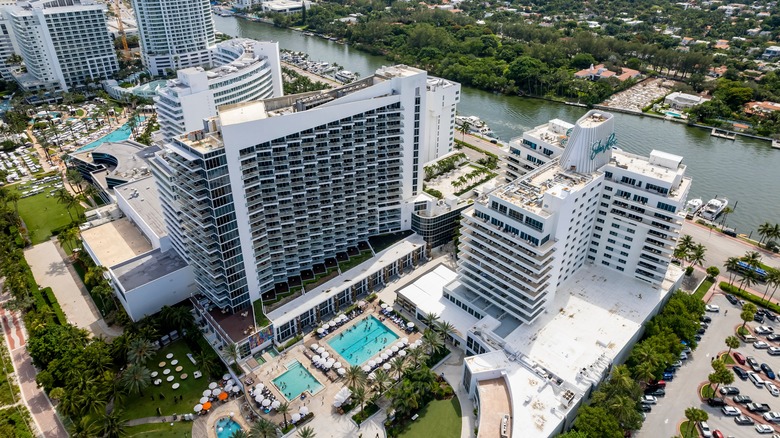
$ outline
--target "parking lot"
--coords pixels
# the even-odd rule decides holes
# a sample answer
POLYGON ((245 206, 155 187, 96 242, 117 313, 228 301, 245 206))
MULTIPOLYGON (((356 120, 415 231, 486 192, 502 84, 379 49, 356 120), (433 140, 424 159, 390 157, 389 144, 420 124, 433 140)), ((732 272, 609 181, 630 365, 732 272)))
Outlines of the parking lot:
MULTIPOLYGON (((697 348, 693 353, 692 357, 683 363, 672 381, 667 382, 665 397, 659 397, 657 404, 652 406, 652 411, 648 413, 642 429, 636 433, 637 437, 677 436, 677 427, 685 418, 685 408, 695 407, 705 410, 709 415, 708 424, 712 430, 719 430, 727 437, 772 436, 759 434, 753 426, 735 424, 734 417, 724 415, 719 407, 710 407, 698 397, 698 387, 712 371, 711 360, 717 353, 726 351, 725 338, 735 333, 735 328, 743 323, 740 317, 741 307, 730 304, 722 294, 716 294, 709 303, 720 306, 720 313, 706 312, 713 319, 697 348)), ((765 387, 757 388, 750 380, 744 381, 735 375, 734 383, 730 385, 738 388, 741 395, 748 395, 754 403, 767 403, 773 411, 780 411, 780 398, 771 395, 765 387)), ((736 350, 746 356, 753 356, 759 364, 765 363, 776 372, 780 369, 780 356, 769 356, 767 349, 757 350, 750 344, 743 342, 736 350)), ((749 414, 744 405, 732 402, 732 396, 723 396, 729 405, 737 407, 741 412, 754 418, 757 423, 766 423, 759 414, 749 414)), ((763 324, 780 333, 780 324, 767 319, 763 324)), ((747 327, 755 328, 762 324, 750 322, 747 327)), ((769 380, 763 371, 760 375, 762 379, 769 380)), ((765 336, 756 336, 759 340, 767 341, 765 336)), ((775 430, 780 430, 780 424, 772 425, 775 430)), ((777 342, 767 342, 772 346, 780 346, 777 342)), ((749 365, 741 366, 751 372, 749 365)), ((774 384, 780 385, 776 377, 774 384)))

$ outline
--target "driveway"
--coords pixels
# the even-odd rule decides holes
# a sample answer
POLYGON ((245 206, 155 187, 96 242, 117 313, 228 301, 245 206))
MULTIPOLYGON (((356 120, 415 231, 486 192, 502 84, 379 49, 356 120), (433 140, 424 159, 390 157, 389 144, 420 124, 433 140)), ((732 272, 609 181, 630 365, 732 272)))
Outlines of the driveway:
MULTIPOLYGON (((735 327, 741 324, 739 308, 730 304, 721 293, 714 295, 709 303, 719 305, 721 309, 720 313, 707 313, 713 320, 692 356, 678 371, 673 381, 668 382, 665 397, 659 398, 659 402, 647 416, 642 428, 635 436, 639 438, 648 438, 676 436, 678 424, 685 420, 685 408, 695 407, 705 410, 710 416, 709 424, 712 430, 719 429, 727 436, 759 436, 752 427, 736 425, 732 418, 725 417, 718 408, 710 407, 699 399, 697 391, 700 384, 707 381, 707 377, 712 371, 710 363, 713 356, 728 349, 725 345, 725 337, 735 334, 735 327)), ((742 381, 736 377, 733 386, 737 386, 757 402, 769 403, 773 410, 780 410, 780 399, 771 396, 766 389, 751 388, 751 383, 742 381)), ((759 363, 766 362, 776 370, 780 365, 780 357, 771 357, 764 351, 755 351, 751 345, 743 343, 736 351, 755 356, 759 363)), ((780 324, 775 324, 775 329, 780 331, 780 324)), ((767 322, 770 326, 775 323, 767 322)))
POLYGON ((91 298, 72 267, 65 259, 64 253, 57 248, 55 241, 51 240, 35 246, 25 251, 25 257, 38 284, 43 287, 51 287, 62 309, 70 323, 87 330, 96 336, 102 335, 110 339, 120 335, 121 329, 108 327, 101 317, 91 298))

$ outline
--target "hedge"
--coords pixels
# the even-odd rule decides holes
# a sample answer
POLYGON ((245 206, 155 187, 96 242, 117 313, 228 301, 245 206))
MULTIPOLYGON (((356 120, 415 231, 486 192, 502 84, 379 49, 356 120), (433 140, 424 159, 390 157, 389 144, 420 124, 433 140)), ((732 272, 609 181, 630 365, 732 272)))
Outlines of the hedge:
POLYGON ((719 283, 720 289, 727 293, 737 296, 755 304, 760 307, 764 307, 776 313, 780 314, 780 306, 774 303, 766 302, 759 297, 751 293, 729 284, 724 281, 719 283))
POLYGON ((60 325, 67 325, 68 321, 52 290, 49 286, 45 288, 40 291, 44 294, 44 297, 49 305, 53 310, 55 314, 60 325))

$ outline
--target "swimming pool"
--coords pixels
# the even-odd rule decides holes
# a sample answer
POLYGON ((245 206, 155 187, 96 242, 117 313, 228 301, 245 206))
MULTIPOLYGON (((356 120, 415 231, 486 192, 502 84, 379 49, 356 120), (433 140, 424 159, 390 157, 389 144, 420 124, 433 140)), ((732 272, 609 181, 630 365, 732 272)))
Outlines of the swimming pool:
POLYGON ((228 417, 224 417, 217 420, 215 427, 216 434, 218 438, 230 438, 233 434, 235 432, 242 429, 240 425, 228 417))
MULTIPOLYGON (((130 138, 132 131, 127 123, 117 129, 98 139, 78 149, 77 152, 79 152, 93 149, 105 142, 117 142, 126 140, 130 138)), ((146 118, 142 116, 138 118, 139 122, 144 120, 146 118)))
POLYGON ((373 316, 369 316, 353 326, 331 339, 328 343, 339 355, 351 365, 361 365, 393 343, 399 336, 373 316))
POLYGON ((287 367, 287 371, 272 381, 277 388, 285 397, 289 401, 296 399, 303 393, 307 391, 311 394, 315 394, 321 390, 323 386, 316 379, 298 360, 291 362, 287 367))

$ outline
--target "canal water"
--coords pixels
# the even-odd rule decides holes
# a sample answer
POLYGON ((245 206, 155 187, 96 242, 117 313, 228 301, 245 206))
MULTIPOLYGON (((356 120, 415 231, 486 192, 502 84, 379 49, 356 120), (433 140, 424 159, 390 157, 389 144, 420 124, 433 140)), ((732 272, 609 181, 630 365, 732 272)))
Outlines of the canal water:
MULTIPOLYGON (((708 131, 658 119, 615 113, 618 144, 623 150, 644 155, 656 149, 684 156, 688 175, 694 179, 689 198, 701 198, 705 201, 716 196, 727 196, 732 207, 737 204, 735 212, 727 217, 726 224, 736 228, 738 232, 748 234, 754 231, 763 222, 780 223, 780 150, 773 150, 768 142, 740 137, 735 141, 711 137, 708 131)), ((523 131, 556 118, 572 122, 585 113, 587 109, 535 99, 499 95, 464 87, 458 113, 466 115, 476 115, 486 122, 503 141, 522 135, 523 131)), ((279 41, 281 48, 308 53, 312 59, 336 63, 365 77, 381 66, 389 64, 383 57, 373 56, 321 38, 304 36, 302 33, 237 18, 215 16, 216 28, 225 34, 263 40, 279 41)), ((709 260, 710 264, 721 265, 722 261, 709 260)))

